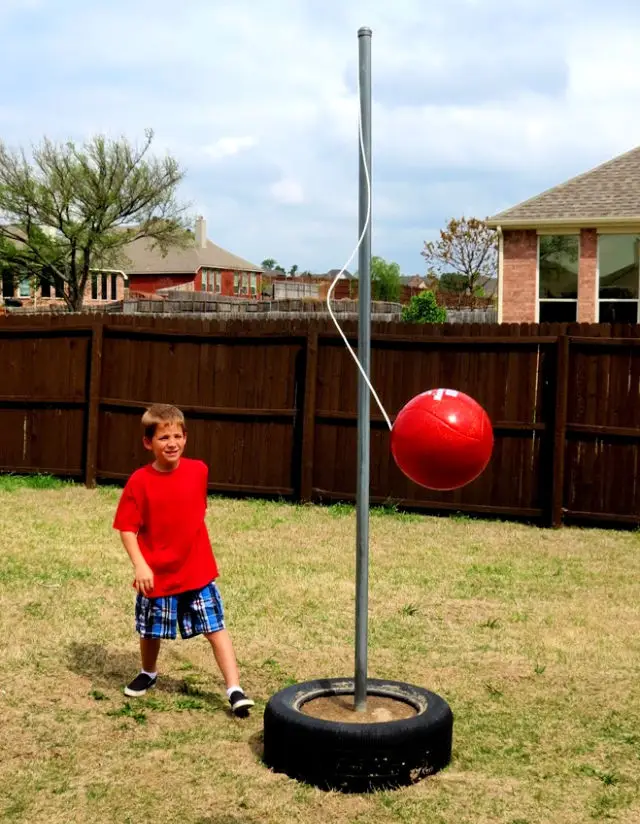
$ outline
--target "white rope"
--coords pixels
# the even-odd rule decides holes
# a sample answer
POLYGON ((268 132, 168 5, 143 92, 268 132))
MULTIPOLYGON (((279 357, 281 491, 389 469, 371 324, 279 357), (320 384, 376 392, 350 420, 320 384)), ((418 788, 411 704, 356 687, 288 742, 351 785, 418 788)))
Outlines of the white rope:
MULTIPOLYGON (((368 228, 371 216, 371 181, 365 153, 362 123, 362 110, 360 105, 358 118, 360 151, 366 178, 367 188, 367 214, 364 226, 357 244, 350 257, 333 281, 327 293, 327 306, 331 317, 346 346, 356 363, 380 409, 390 430, 392 429, 392 423, 365 371, 339 325, 331 307, 331 297, 337 283, 341 278, 345 278, 344 274, 354 257, 358 252, 368 228)), ((357 90, 358 98, 360 102, 360 86, 358 76, 357 90)))

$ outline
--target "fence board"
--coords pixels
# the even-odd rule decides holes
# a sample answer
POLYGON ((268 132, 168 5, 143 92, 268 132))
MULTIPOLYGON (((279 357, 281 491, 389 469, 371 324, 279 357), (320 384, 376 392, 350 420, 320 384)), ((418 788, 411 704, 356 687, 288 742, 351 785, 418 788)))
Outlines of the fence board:
MULTIPOLYGON (((640 521, 640 492, 637 481, 640 445, 640 418, 637 401, 640 394, 640 340, 636 337, 617 338, 604 334, 598 338, 591 328, 589 336, 583 338, 575 336, 570 337, 571 355, 570 359, 573 388, 568 401, 567 436, 565 455, 565 510, 568 517, 584 519, 584 513, 591 513, 591 518, 617 518, 621 523, 640 521)), ((637 334, 636 327, 619 327, 626 335, 637 334)))

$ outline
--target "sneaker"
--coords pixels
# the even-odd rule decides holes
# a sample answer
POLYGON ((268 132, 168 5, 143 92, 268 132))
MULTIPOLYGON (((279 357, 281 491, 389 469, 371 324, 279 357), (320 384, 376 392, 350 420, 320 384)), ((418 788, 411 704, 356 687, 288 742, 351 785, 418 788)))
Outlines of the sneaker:
POLYGON ((249 709, 254 706, 254 702, 246 696, 242 690, 234 690, 229 697, 229 701, 233 714, 239 717, 247 717, 249 713, 249 709))
POLYGON ((124 694, 131 697, 139 697, 145 694, 148 690, 154 688, 157 682, 157 676, 153 677, 141 672, 124 688, 124 694))

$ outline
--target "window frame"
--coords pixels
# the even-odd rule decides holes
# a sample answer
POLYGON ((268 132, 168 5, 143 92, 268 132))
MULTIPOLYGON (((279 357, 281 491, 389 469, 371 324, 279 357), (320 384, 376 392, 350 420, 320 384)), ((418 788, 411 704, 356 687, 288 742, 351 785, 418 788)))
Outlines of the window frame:
POLYGON ((581 245, 582 241, 581 232, 573 230, 569 231, 554 230, 546 232, 537 231, 537 245, 536 252, 537 256, 536 267, 536 322, 538 323, 547 321, 540 321, 540 312, 541 304, 559 303, 572 304, 575 306, 575 314, 576 320, 567 322, 577 322, 578 315, 579 295, 579 268, 581 252, 581 245), (540 295, 541 274, 540 269, 540 254, 541 238, 551 236, 568 236, 577 238, 578 254, 578 268, 576 290, 576 298, 541 298, 540 295))
POLYGON ((234 274, 234 295, 239 296, 243 296, 250 297, 250 281, 248 272, 238 272, 237 270, 234 274))
POLYGON ((604 232, 598 231, 597 236, 596 259, 596 279, 595 288, 596 292, 597 320, 598 323, 609 323, 612 321, 601 321, 601 304, 619 303, 636 304, 636 323, 640 322, 640 231, 636 232, 630 232, 629 230, 616 232, 604 232), (638 296, 635 298, 601 298, 600 295, 600 242, 602 237, 621 237, 635 237, 635 246, 636 250, 635 255, 638 279, 637 288, 638 296))

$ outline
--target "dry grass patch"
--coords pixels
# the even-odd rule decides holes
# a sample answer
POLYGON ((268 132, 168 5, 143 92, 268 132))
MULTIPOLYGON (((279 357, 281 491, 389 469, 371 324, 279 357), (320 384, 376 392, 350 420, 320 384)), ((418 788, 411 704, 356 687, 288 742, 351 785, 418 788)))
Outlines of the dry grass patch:
POLYGON ((211 499, 208 518, 221 570, 220 584, 245 683, 258 701, 253 718, 241 722, 230 717, 208 646, 199 639, 164 645, 159 688, 144 700, 125 701, 121 688, 137 669, 137 643, 133 630, 131 572, 111 523, 119 491, 108 487, 92 491, 39 479, 39 489, 15 480, 0 479, 0 705, 0 819, 9 822, 137 822, 144 819, 189 824, 283 824, 312 821, 336 824, 386 824, 394 822, 541 824, 606 820, 640 822, 640 539, 636 533, 572 529, 550 532, 513 524, 399 515, 392 510, 375 512, 371 517, 370 676, 410 681, 437 691, 449 701, 455 714, 453 763, 445 772, 405 791, 353 797, 327 794, 270 773, 261 765, 261 711, 272 693, 290 683, 315 677, 350 675, 353 667, 355 517, 352 507, 298 507, 282 503, 211 499))

